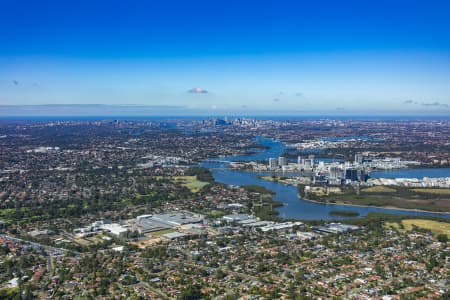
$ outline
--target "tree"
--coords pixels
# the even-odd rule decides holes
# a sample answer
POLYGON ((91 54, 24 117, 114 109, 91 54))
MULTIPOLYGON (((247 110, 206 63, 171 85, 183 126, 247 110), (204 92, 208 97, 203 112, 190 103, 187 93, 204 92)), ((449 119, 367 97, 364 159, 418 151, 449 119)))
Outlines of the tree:
POLYGON ((179 298, 182 300, 192 300, 201 299, 202 297, 200 286, 196 285, 191 285, 190 283, 181 293, 181 294, 179 298))
POLYGON ((448 241, 448 236, 445 234, 440 234, 436 236, 438 237, 437 238, 439 242, 443 243, 447 243, 448 241))

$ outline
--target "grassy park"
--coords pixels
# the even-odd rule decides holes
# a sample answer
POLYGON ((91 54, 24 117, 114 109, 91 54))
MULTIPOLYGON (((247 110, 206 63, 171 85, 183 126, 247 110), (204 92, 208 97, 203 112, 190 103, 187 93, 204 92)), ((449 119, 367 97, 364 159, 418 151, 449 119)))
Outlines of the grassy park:
POLYGON ((401 221, 402 226, 400 226, 400 223, 393 222, 389 222, 385 223, 385 226, 394 228, 399 230, 408 231, 412 230, 414 226, 424 229, 430 230, 434 235, 444 234, 450 237, 450 223, 424 219, 405 219, 401 221))
POLYGON ((200 180, 197 175, 187 175, 183 176, 178 176, 170 177, 156 176, 156 179, 161 180, 166 179, 177 182, 183 186, 188 188, 191 192, 196 193, 200 191, 201 189, 209 184, 209 182, 200 180))
POLYGON ((198 180, 197 176, 193 175, 194 176, 176 176, 172 178, 176 181, 180 183, 184 186, 188 188, 191 192, 195 193, 199 191, 204 187, 210 183, 198 180))

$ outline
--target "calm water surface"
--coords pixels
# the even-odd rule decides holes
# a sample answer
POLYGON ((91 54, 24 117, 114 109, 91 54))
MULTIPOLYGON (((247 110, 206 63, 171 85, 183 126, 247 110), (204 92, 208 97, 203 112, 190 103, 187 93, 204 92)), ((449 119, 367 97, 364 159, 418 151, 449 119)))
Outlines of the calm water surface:
POLYGON ((399 170, 381 171, 373 172, 369 175, 374 178, 417 178, 421 179, 424 177, 436 178, 439 177, 450 177, 450 168, 422 168, 418 169, 411 169, 399 170))

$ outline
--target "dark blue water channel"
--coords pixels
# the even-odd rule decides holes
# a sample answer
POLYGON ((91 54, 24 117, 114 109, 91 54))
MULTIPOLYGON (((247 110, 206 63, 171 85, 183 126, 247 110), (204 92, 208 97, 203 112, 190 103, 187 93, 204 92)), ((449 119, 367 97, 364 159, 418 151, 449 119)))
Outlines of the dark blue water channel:
MULTIPOLYGON (((396 214, 405 214, 415 216, 430 216, 450 218, 450 214, 445 214, 426 212, 391 209, 372 207, 351 206, 332 204, 323 204, 307 201, 299 198, 297 190, 295 186, 272 182, 257 178, 260 176, 270 174, 263 172, 251 172, 231 170, 226 162, 233 161, 249 161, 266 160, 271 157, 278 157, 283 153, 284 147, 282 143, 270 139, 259 137, 256 141, 267 148, 250 155, 242 156, 233 156, 222 158, 218 158, 218 161, 204 161, 199 165, 210 169, 216 181, 224 184, 240 186, 249 185, 258 185, 274 192, 273 199, 283 203, 283 206, 278 209, 281 217, 302 220, 338 220, 345 219, 348 217, 336 216, 332 216, 328 213, 333 210, 350 210, 358 212, 361 218, 371 212, 376 212, 396 214)), ((450 176, 450 168, 445 169, 415 169, 373 173, 372 177, 401 177, 405 178, 410 177, 445 177, 450 176)))

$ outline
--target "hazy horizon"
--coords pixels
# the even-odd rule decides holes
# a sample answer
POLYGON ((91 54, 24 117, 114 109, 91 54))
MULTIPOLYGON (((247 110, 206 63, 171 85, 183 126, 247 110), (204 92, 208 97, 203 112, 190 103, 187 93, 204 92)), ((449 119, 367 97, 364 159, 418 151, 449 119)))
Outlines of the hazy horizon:
POLYGON ((186 107, 164 106, 129 105, 79 104, 59 104, 57 105, 0 105, 0 119, 31 119, 36 118, 43 119, 48 118, 54 120, 59 118, 64 119, 88 119, 117 118, 121 119, 128 118, 157 118, 184 117, 188 118, 229 117, 268 118, 302 119, 321 118, 351 118, 370 119, 374 118, 429 119, 449 119, 450 117, 446 112, 437 113, 393 111, 377 112, 355 111, 348 112, 344 111, 294 111, 282 110, 276 111, 258 110, 236 111, 230 110, 226 111, 216 110, 190 110, 186 107))

